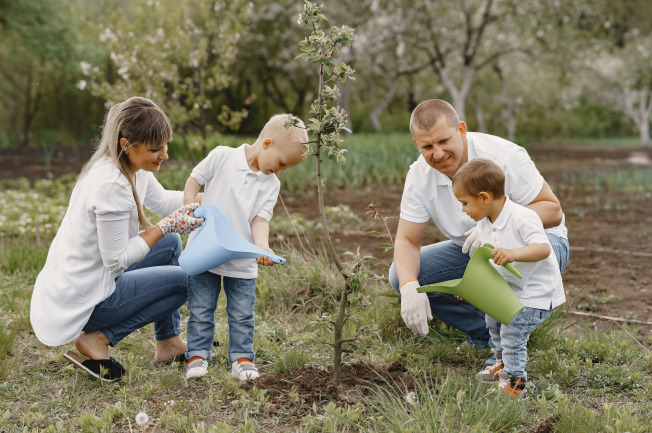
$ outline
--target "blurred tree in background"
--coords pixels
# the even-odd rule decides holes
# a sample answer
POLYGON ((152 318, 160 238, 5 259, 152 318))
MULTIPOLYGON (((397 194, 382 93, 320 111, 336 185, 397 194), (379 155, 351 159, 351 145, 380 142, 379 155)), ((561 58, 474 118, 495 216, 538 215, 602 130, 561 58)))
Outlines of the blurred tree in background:
MULTIPOLYGON (((500 134, 518 141, 572 137, 639 136, 642 143, 649 140, 652 74, 652 3, 647 0, 622 0, 612 4, 606 0, 363 0, 354 2, 332 0, 328 5, 332 20, 356 28, 354 45, 341 51, 338 58, 354 67, 358 80, 355 86, 340 85, 340 105, 348 111, 353 131, 407 131, 410 112, 422 99, 441 98, 452 102, 466 119, 470 129, 500 134)), ((0 106, 0 147, 46 143, 50 140, 86 142, 96 132, 106 105, 136 94, 152 98, 167 112, 187 147, 202 153, 208 137, 217 133, 255 134, 272 114, 289 111, 303 118, 314 95, 317 74, 295 61, 293 49, 302 37, 302 26, 296 23, 303 4, 300 0, 215 1, 93 0, 0 0, 0 95, 6 103, 0 106)))

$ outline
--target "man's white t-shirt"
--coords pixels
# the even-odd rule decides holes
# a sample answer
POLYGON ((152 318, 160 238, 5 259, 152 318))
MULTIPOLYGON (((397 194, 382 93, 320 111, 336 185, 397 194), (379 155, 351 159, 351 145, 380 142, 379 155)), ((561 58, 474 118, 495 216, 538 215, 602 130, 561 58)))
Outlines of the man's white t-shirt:
MULTIPOLYGON (((477 224, 462 211, 462 205, 453 194, 451 178, 432 168, 421 155, 410 167, 406 179, 402 197, 400 217, 408 222, 423 223, 431 219, 445 236, 461 246, 466 239, 465 233, 477 224)), ((466 136, 468 147, 468 160, 483 158, 493 161, 505 171, 505 194, 513 201, 523 206, 527 205, 538 196, 545 181, 524 148, 499 137, 480 133, 468 132, 466 136)), ((567 238, 567 230, 563 222, 558 226, 546 229, 546 233, 551 233, 563 238, 567 238)))
MULTIPOLYGON (((252 242, 251 224, 255 216, 259 216, 267 221, 271 219, 280 189, 280 182, 274 173, 267 175, 261 172, 253 172, 247 163, 245 151, 248 144, 244 144, 237 148, 232 148, 225 146, 219 146, 213 149, 206 158, 199 163, 193 170, 191 175, 200 185, 204 185, 204 192, 203 203, 215 205, 225 215, 235 232, 245 240, 252 242)), ((258 270, 256 259, 247 258, 233 260, 209 271, 224 276, 236 278, 256 278, 258 270)), ((192 242, 192 238, 198 232, 194 231, 189 237, 188 242, 192 242)))
MULTIPOLYGON (((130 265, 143 259, 150 249, 144 239, 138 235, 139 229, 138 213, 131 186, 126 178, 111 159, 107 157, 98 161, 77 183, 73 189, 68 208, 49 250, 45 265, 37 277, 31 301, 30 319, 37 338, 46 345, 56 346, 68 343, 77 337, 88 321, 96 305, 110 296, 115 291, 115 281, 130 265)), ((143 206, 159 214, 168 215, 183 205, 183 191, 166 191, 150 172, 139 170, 136 174, 136 190, 143 206)))
MULTIPOLYGON (((533 262, 515 262, 511 263, 522 273, 522 279, 517 278, 502 266, 491 263, 501 274, 513 290, 524 306, 547 310, 551 308, 555 308, 565 302, 565 297, 561 275, 555 254, 551 247, 550 255, 541 261, 533 262)), ((505 204, 498 218, 492 224, 489 218, 485 218, 477 223, 477 228, 482 244, 488 243, 497 248, 500 247, 510 249, 521 248, 534 243, 550 245, 539 216, 532 210, 517 204, 506 198, 505 204)))

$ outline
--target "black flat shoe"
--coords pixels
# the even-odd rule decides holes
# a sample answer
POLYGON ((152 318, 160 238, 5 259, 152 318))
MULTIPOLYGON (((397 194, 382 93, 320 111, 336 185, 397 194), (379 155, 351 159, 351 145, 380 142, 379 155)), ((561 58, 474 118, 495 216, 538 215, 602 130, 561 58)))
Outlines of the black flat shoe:
POLYGON ((96 360, 92 359, 85 359, 80 355, 72 351, 66 351, 63 356, 68 361, 83 371, 91 376, 107 382, 112 382, 121 378, 126 372, 120 363, 113 358, 96 360))

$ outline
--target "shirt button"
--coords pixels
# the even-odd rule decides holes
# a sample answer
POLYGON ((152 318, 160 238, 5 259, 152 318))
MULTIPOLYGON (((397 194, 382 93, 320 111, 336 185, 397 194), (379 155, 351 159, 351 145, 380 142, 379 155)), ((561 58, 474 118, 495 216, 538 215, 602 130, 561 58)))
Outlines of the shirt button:
POLYGON ((247 183, 248 185, 248 181, 244 181, 245 186, 247 183))

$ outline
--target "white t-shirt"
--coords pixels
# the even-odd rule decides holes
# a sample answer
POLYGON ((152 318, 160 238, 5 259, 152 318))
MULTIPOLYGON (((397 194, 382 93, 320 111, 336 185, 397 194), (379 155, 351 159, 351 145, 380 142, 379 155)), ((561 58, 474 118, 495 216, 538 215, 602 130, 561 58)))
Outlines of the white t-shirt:
MULTIPOLYGON (((267 175, 259 171, 254 173, 250 168, 246 160, 245 149, 249 144, 244 144, 237 148, 222 146, 215 147, 205 159, 200 162, 192 171, 191 176, 201 185, 205 185, 203 203, 216 205, 225 216, 236 233, 247 241, 252 242, 251 224, 255 216, 259 216, 267 221, 271 219, 280 189, 280 182, 274 173, 267 175)), ((232 260, 209 271, 220 275, 236 278, 256 278, 258 270, 256 259, 250 258, 232 260)), ((188 242, 192 242, 195 232, 189 236, 188 242)))
MULTIPOLYGON (((106 157, 97 162, 77 183, 73 189, 68 208, 49 250, 45 265, 36 280, 31 302, 30 319, 36 335, 42 343, 52 346, 66 344, 77 337, 87 322, 96 305, 111 295, 115 289, 115 280, 130 265, 139 261, 149 252, 149 247, 142 237, 138 236, 139 225, 136 205, 130 184, 110 158, 106 157)), ((144 206, 157 213, 167 215, 183 205, 183 191, 166 191, 149 171, 140 170, 136 174, 136 187, 139 198, 144 206)))
MULTIPOLYGON (((431 219, 445 236, 461 246, 466 238, 465 233, 477 224, 462 211, 462 205, 453 194, 451 178, 432 168, 421 155, 409 168, 402 196, 400 218, 411 222, 422 223, 431 219)), ((505 173, 505 193, 513 201, 524 206, 532 202, 538 195, 543 187, 544 181, 525 149, 507 140, 494 136, 480 133, 468 132, 466 136, 468 147, 468 159, 483 158, 489 159, 499 165, 505 173)), ((567 230, 563 222, 558 226, 546 229, 546 231, 563 238, 567 238, 567 230)))
MULTIPOLYGON (((523 276, 520 280, 503 267, 493 264, 512 288, 524 306, 547 310, 551 308, 555 308, 565 302, 565 297, 561 275, 555 254, 551 247, 550 255, 541 261, 533 262, 512 262, 523 276)), ((488 243, 494 246, 510 249, 523 247, 534 243, 550 245, 539 216, 533 211, 515 203, 507 198, 502 211, 493 224, 486 218, 478 222, 477 228, 482 244, 488 243)))

